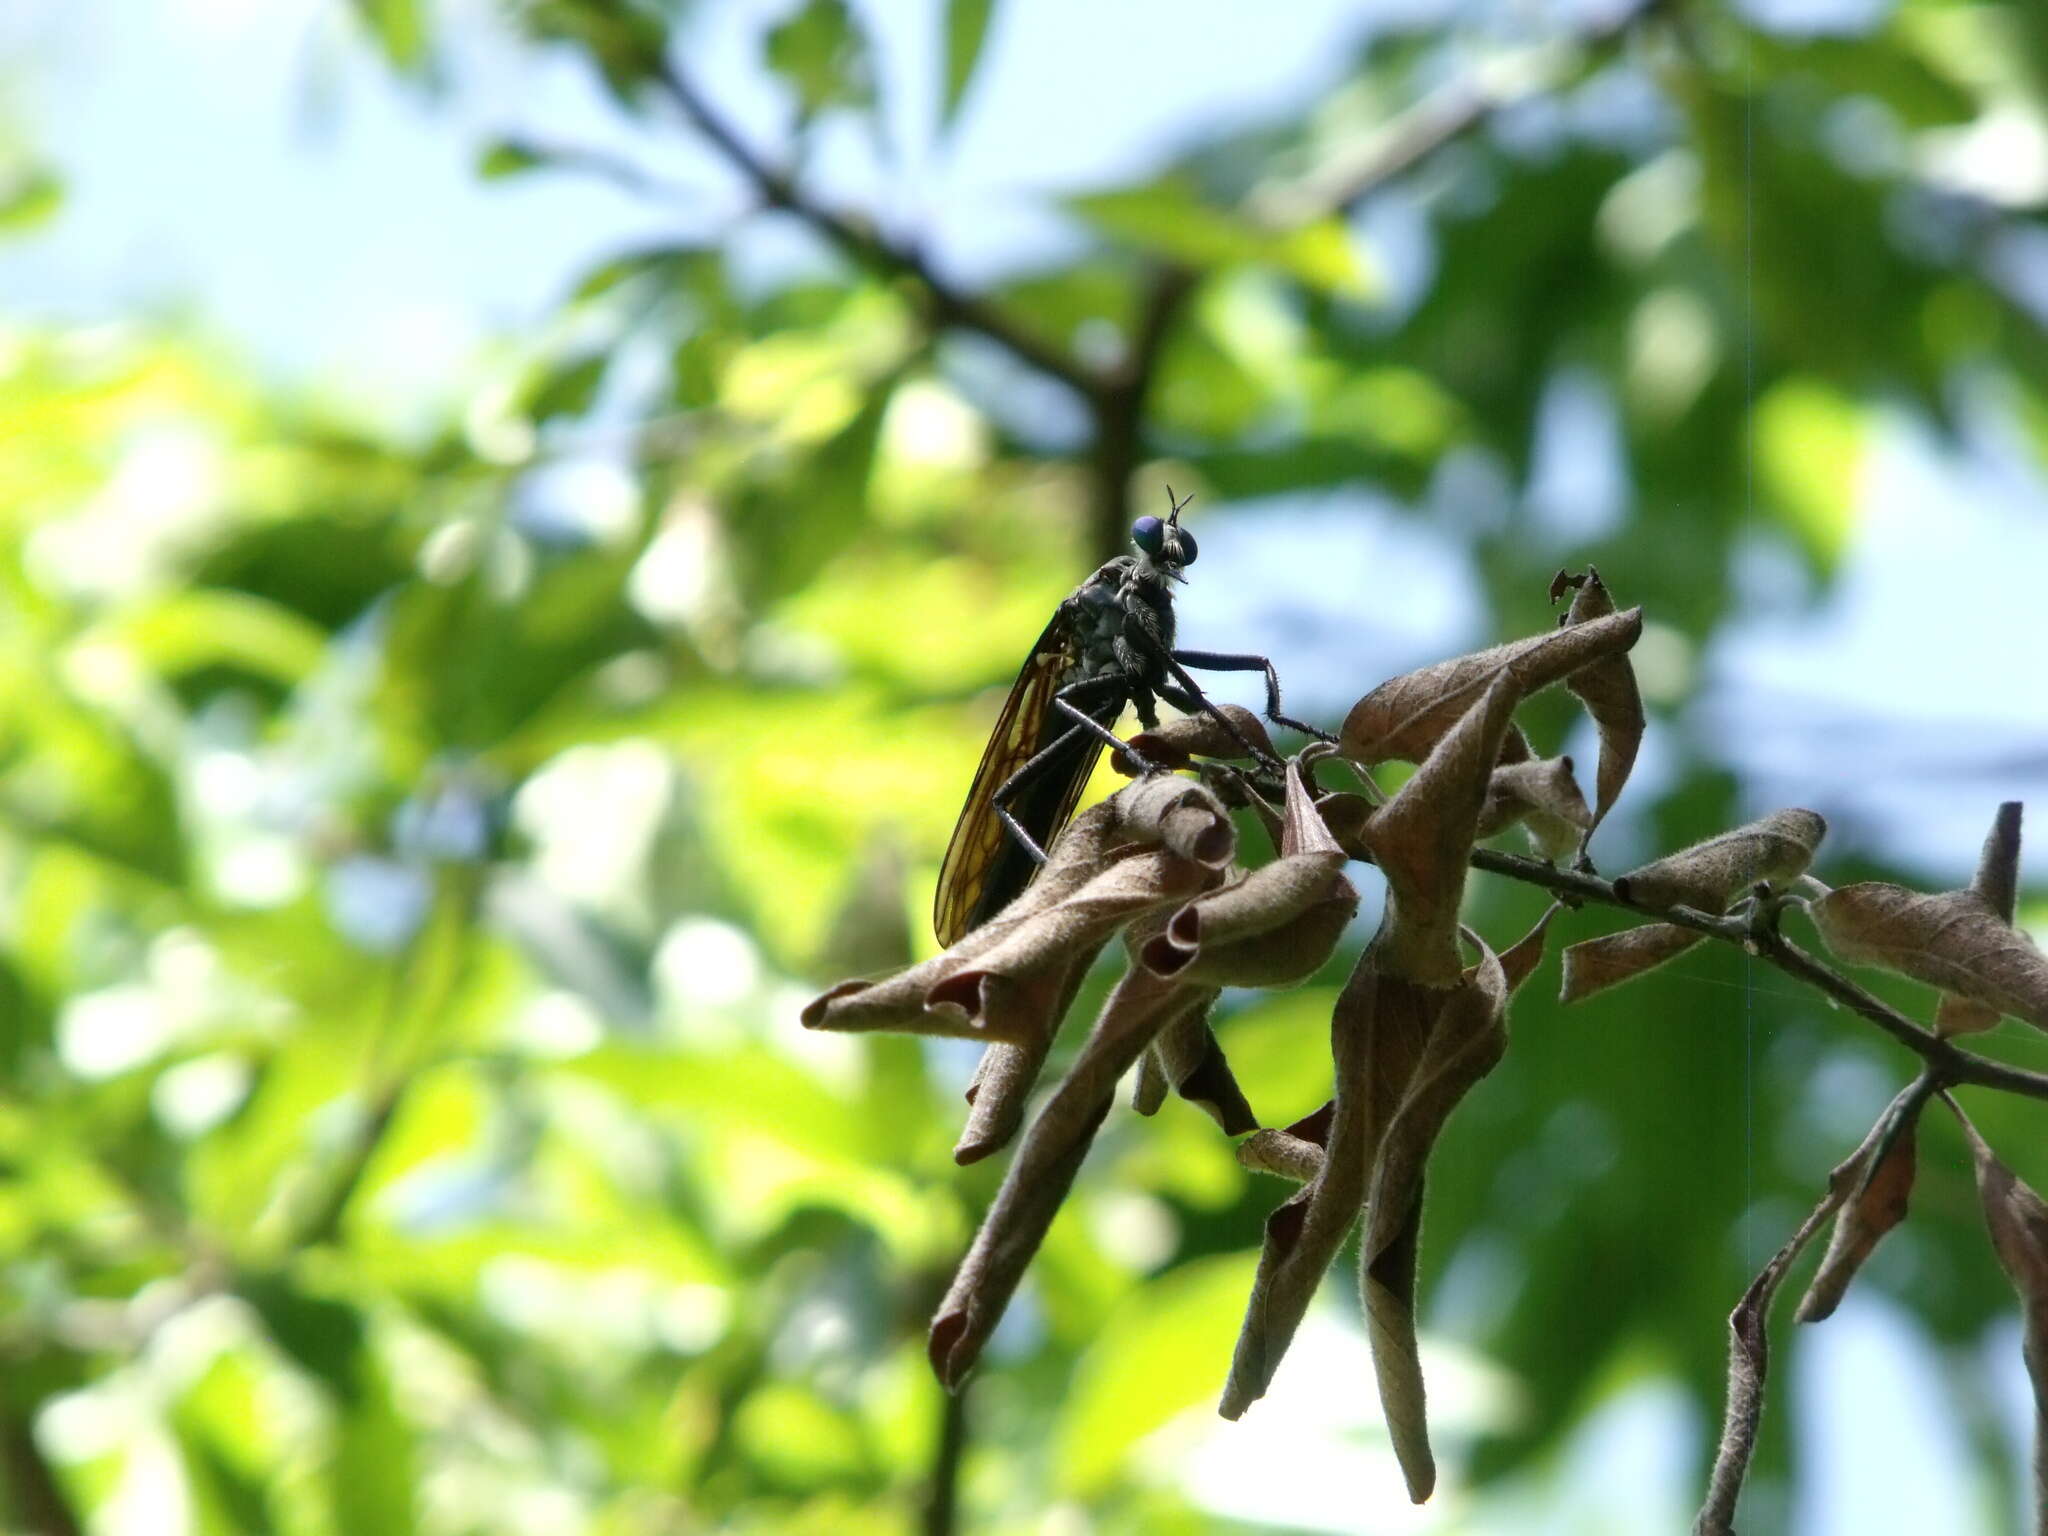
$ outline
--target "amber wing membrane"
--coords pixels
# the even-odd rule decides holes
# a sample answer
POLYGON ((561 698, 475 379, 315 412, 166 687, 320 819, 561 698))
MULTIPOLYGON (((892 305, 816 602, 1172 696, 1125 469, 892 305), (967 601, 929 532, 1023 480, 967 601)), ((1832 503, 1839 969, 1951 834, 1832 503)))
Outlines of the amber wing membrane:
MULTIPOLYGON (((1045 744, 1052 702, 1071 660, 1064 623, 1056 618, 1038 641, 1010 691, 981 758, 941 866, 934 909, 934 929, 941 946, 950 946, 977 924, 976 915, 1009 836, 994 808, 994 793, 1045 744)), ((1054 816, 1043 826, 1030 829, 1041 839, 1048 839, 1071 818, 1099 757, 1100 746, 1076 754, 1054 816)))

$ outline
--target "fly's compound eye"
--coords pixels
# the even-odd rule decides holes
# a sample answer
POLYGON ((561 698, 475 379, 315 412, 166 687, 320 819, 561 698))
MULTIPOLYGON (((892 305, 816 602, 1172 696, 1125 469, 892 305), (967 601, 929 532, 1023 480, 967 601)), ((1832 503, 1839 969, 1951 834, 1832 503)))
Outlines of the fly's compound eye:
POLYGON ((1175 543, 1177 550, 1175 563, 1184 566, 1193 564, 1197 558, 1198 546, 1194 536, 1184 529, 1175 529, 1175 543))
POLYGON ((1142 516, 1132 524, 1131 537, 1136 547, 1148 556, 1157 560, 1166 548, 1166 528, 1161 519, 1151 516, 1142 516))

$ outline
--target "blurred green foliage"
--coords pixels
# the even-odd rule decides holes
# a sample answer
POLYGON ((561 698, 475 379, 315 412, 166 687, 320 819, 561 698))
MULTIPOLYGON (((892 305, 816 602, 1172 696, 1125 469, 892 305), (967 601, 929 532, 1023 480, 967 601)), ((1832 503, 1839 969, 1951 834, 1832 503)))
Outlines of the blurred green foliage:
MULTIPOLYGON (((1522 511, 1467 533, 1500 635, 1534 632, 1562 553, 1697 648, 1727 615, 1742 540, 1796 550, 1823 577, 1849 537, 1873 414, 1900 408, 1949 425, 1959 380, 1990 381, 2048 422, 2042 329, 1986 271, 1992 245, 2039 224, 2041 191, 1972 183, 1961 137, 2018 114, 2040 130, 2048 35, 2038 7, 1905 0, 1853 35, 1776 36, 1718 5, 1680 5, 1583 41, 1440 23, 1377 35, 1339 90, 1298 118, 1197 147, 1150 182, 1075 198, 1082 253, 984 296, 1043 345, 1108 362, 1083 441, 1048 447, 959 363, 961 319, 883 251, 827 248, 809 276, 763 290, 725 244, 655 245, 609 256, 466 413, 423 441, 389 442, 252 388, 234 362, 167 332, 11 334, 0 357, 0 1453, 13 1526, 62 1533, 169 1498, 200 1532, 906 1531, 929 1519, 944 1413, 922 1357, 922 1326, 1000 1170, 951 1166, 963 1061, 909 1041, 808 1039, 795 1012, 815 984, 922 952, 936 861, 1001 687, 1053 605, 1165 477, 1215 502, 1365 483, 1423 511, 1449 463, 1481 455, 1524 484, 1545 389, 1570 368, 1596 378, 1617 412, 1634 516, 1566 553, 1522 511), (1497 54, 1528 82, 1382 187, 1427 222, 1434 275, 1401 307, 1342 188, 1346 165, 1429 87, 1497 54), (1164 272, 1180 284, 1134 401, 1123 375, 1164 272), (626 347, 665 358, 660 387, 620 403, 626 347)), ((1437 1326, 1514 1374, 1519 1403, 1470 1431, 1465 1476, 1531 1475, 1591 1409, 1646 1372, 1672 1375, 1708 1415, 1719 1401, 1725 1311, 1904 1068, 1840 1019, 1718 953, 1568 1015, 1531 987, 1508 1059, 1458 1117, 1433 1182, 1426 1285, 1463 1266, 1437 1326)), ((1213 1528, 1148 1436, 1217 1391, 1272 1188, 1253 1183, 1206 1120, 1180 1103, 1149 1123, 1113 1117, 969 1403, 960 1502, 974 1530, 1039 1530, 1053 1506, 1105 1530, 1213 1528)), ((1960 1357, 2012 1303, 1979 1235, 1965 1158, 1937 1122, 1911 1225, 1870 1271, 1960 1357)), ((859 7, 806 0, 761 37, 793 127, 763 163, 796 175, 821 124, 871 121, 877 84, 859 7)), ((664 81, 682 16, 617 0, 536 0, 509 13, 534 46, 584 56, 633 122, 679 134, 664 81)), ((1225 1011, 1222 1036, 1254 1106, 1281 1124, 1328 1095, 1323 1030, 1336 971, 1323 985, 1225 1011)), ((1667 848, 1737 820, 1737 787, 1713 763, 1680 758, 1649 819, 1667 848)), ((931 92, 945 124, 971 105, 981 45, 1025 10, 951 0, 931 92)), ((359 0, 366 38, 407 74, 431 79, 439 17, 421 0, 359 0)), ((2048 1170, 2021 1106, 1982 1104, 1978 1123, 2037 1184, 2048 1170)), ((1495 936, 1519 934, 1541 907, 1533 892, 1486 887, 1472 916, 1495 936)), ((48 214, 56 184, 29 169, 0 178, 0 224, 48 214)), ((545 169, 546 151, 499 146, 481 175, 545 169)), ((1763 1472, 1783 1484, 1792 1459, 1777 1412, 1763 1472)))

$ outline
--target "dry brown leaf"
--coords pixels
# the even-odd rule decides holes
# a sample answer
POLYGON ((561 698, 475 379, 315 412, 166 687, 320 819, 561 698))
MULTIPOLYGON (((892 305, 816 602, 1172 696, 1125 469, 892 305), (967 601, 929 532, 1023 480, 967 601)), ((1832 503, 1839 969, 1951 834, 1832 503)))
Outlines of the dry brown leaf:
MULTIPOLYGON (((1999 807, 1981 850, 1979 864, 1971 889, 2009 926, 2013 925, 2017 897, 2022 807, 2020 802, 2005 802, 1999 807)), ((1997 1007, 1946 992, 1938 1003, 1934 1023, 1935 1033, 1944 1037, 1985 1031, 1994 1028, 2003 1016, 1997 1007)))
POLYGON ((1013 1001, 1008 986, 997 988, 997 1012, 1009 1007, 1041 1009, 1049 1027, 1021 1030, 1021 1038, 992 1042, 983 1053, 966 1095, 971 1111, 953 1153, 956 1163, 965 1167, 1007 1146, 1021 1125, 1029 1099, 1057 1032, 1102 945, 1100 941, 1072 954, 1059 978, 1057 993, 1049 1004, 1027 998, 1013 1001))
POLYGON ((1729 1376, 1722 1431, 1705 1501, 1693 1525, 1693 1536, 1735 1536, 1733 1518, 1753 1452, 1762 1414, 1769 1362, 1768 1318, 1775 1295, 1789 1269, 1823 1223, 1841 1204, 1848 1190, 1831 1178, 1830 1190, 1748 1286, 1729 1317, 1729 1376))
POLYGON ((2022 802, 2012 801, 1999 806, 1980 853, 1979 863, 1971 888, 2004 923, 2012 925, 2015 915, 2021 842, 2022 802))
MULTIPOLYGON (((1193 954, 1210 945, 1229 943, 1280 927, 1332 894, 1345 860, 1340 850, 1284 856, 1249 872, 1242 879, 1207 894, 1177 911, 1160 936, 1167 946, 1193 954)), ((1153 961, 1152 946, 1147 946, 1147 964, 1153 961)), ((1165 949, 1158 956, 1165 963, 1165 949)))
POLYGON ((1413 1502, 1424 1502, 1434 1489, 1435 1467, 1427 1432, 1424 1391, 1415 1328, 1415 1278, 1426 1162, 1447 1120, 1463 1096, 1500 1061, 1506 1046, 1505 1012, 1510 986, 1499 958, 1480 940, 1481 959, 1440 1004, 1422 1054, 1381 1139, 1368 1192, 1366 1225, 1360 1246, 1360 1286, 1386 1424, 1413 1502))
POLYGON ((1918 1117, 1925 1102, 1926 1087, 1915 1082, 1893 1099, 1855 1154, 1831 1174, 1831 1183, 1845 1180, 1846 1188, 1827 1250, 1794 1316, 1804 1324, 1824 1320, 1836 1310, 1851 1280, 1885 1235, 1905 1219, 1916 1170, 1918 1117))
POLYGON ((1340 877, 1328 895, 1277 928, 1223 944, 1206 944, 1179 975, 1183 983, 1222 987, 1282 988, 1297 985, 1312 976, 1330 957, 1357 910, 1358 894, 1348 881, 1340 877))
POLYGON ((1134 968, 1118 982, 1068 1072, 1025 1135, 995 1199, 932 1322, 928 1344, 934 1369, 948 1389, 956 1389, 971 1369, 1051 1223, 1111 1103, 1118 1080, 1133 1065, 1165 1021, 1186 1004, 1184 989, 1134 968))
POLYGON ((1595 823, 1573 776, 1573 765, 1569 756, 1500 765, 1493 770, 1475 833, 1481 839, 1494 836, 1514 825, 1521 824, 1539 855, 1554 862, 1574 852, 1595 823))
MULTIPOLYGON (((1641 632, 1641 609, 1631 610, 1440 662, 1382 683, 1352 707, 1338 736, 1342 754, 1367 766, 1391 760, 1421 761, 1497 679, 1509 678, 1517 701, 1598 661, 1628 651, 1641 632)), ((1526 744, 1516 737, 1516 746, 1495 756, 1502 762, 1528 756, 1526 744)))
POLYGON ((1234 1420, 1265 1392, 1319 1284, 1357 1216, 1381 1135, 1418 1063, 1446 993, 1383 973, 1377 961, 1387 931, 1384 926, 1352 972, 1332 1012, 1332 1048, 1337 1093, 1331 1107, 1288 1129, 1298 1140, 1320 1140, 1326 1152, 1313 1180, 1270 1215, 1252 1293, 1219 1411, 1234 1420))
POLYGON ((1944 1038, 1987 1031, 1997 1026, 2003 1016, 1996 1007, 1943 992, 1938 1000, 1934 1021, 1934 1032, 1944 1038))
POLYGON ((2023 1355, 2035 1398, 2034 1499, 2037 1532, 2048 1524, 2048 1203, 2000 1161, 1953 1100, 1943 1096, 1961 1123, 1971 1147, 1980 1199, 1995 1253, 2021 1299, 2023 1319, 2023 1355))
POLYGON ((1563 903, 1554 900, 1523 938, 1499 955, 1510 997, 1523 984, 1539 965, 1544 955, 1548 928, 1554 918, 1563 908, 1563 903))
MULTIPOLYGON (((1033 1029, 1056 1027, 1057 1021, 1044 1018, 1045 1006, 1058 995, 1073 957, 1096 946, 1116 930, 1160 908, 1182 904, 1219 876, 1206 866, 1158 848, 1118 860, 1056 906, 1026 920, 995 945, 935 982, 927 994, 928 1012, 956 1010, 987 1039, 1021 1039, 1033 1029)), ((834 1022, 829 1014, 815 1028, 849 1028, 865 1026, 834 1022)))
POLYGON ((1612 881, 1622 899, 1655 909, 1681 905, 1712 915, 1722 914, 1734 897, 1760 881, 1782 886, 1805 872, 1826 832, 1826 820, 1808 809, 1782 810, 1657 860, 1612 881))
POLYGON ((1340 872, 1347 858, 1317 814, 1295 762, 1288 763, 1287 796, 1277 859, 1176 911, 1160 932, 1132 948, 1137 961, 1160 976, 1176 975, 1214 985, 1289 985, 1308 976, 1326 960, 1356 904, 1356 894, 1340 872))
POLYGON ((1199 990, 1186 1007, 1161 1029, 1148 1054, 1159 1062, 1164 1079, 1183 1098, 1205 1109, 1227 1135, 1240 1135, 1258 1129, 1258 1119, 1245 1098, 1209 1022, 1209 1014, 1219 993, 1214 987, 1199 990))
POLYGON ((1425 1392, 1415 1334, 1414 1306, 1419 1243, 1421 1181, 1413 1186, 1417 1205, 1369 1266, 1361 1266, 1361 1294, 1383 1415, 1412 1503, 1424 1503, 1434 1491, 1436 1469, 1427 1433, 1425 1392))
MULTIPOLYGON (((1236 735, 1207 711, 1164 720, 1158 728, 1142 731, 1130 739, 1129 746, 1134 752, 1161 767, 1173 769, 1187 768, 1195 758, 1245 759, 1248 755, 1243 744, 1247 742, 1271 756, 1276 756, 1263 721, 1254 712, 1233 703, 1215 706, 1236 728, 1236 735)), ((1134 777, 1137 769, 1126 752, 1118 751, 1112 753, 1112 764, 1117 772, 1134 777)))
POLYGON ((2048 960, 2027 936, 2002 921, 1997 910, 1975 890, 1925 894, 1884 882, 1863 882, 1837 888, 1809 905, 1808 911, 1830 951, 1845 962, 1880 966, 2048 1030, 2048 960))
POLYGON ((1235 826, 1211 790, 1196 780, 1167 773, 1143 778, 1119 791, 1109 801, 1116 809, 1118 831, 1135 843, 1157 843, 1166 851, 1216 870, 1228 866, 1236 852, 1235 826))
POLYGON ((1364 841, 1364 829, 1378 806, 1362 794, 1340 791, 1323 794, 1316 800, 1316 809, 1333 837, 1349 858, 1363 860, 1372 857, 1364 841))
POLYGON ((1019 1042, 996 1042, 985 1050, 969 1095, 969 1118, 952 1152, 957 1164, 965 1166, 985 1158, 1006 1145, 1022 1123, 1029 1095, 1036 1083, 1053 1040, 1053 1031, 1046 1031, 1034 1038, 1019 1042))
POLYGON ((1171 1089, 1155 1045, 1141 1055, 1133 1087, 1132 1108, 1136 1113, 1147 1116, 1157 1115, 1171 1089))
POLYGON ((1577 1002, 1656 968, 1704 941, 1705 935, 1669 923, 1652 923, 1568 946, 1563 952, 1560 1003, 1577 1002))
POLYGON ((1387 912, 1382 931, 1380 965, 1385 972, 1438 987, 1456 986, 1463 969, 1457 950, 1458 915, 1476 824, 1499 748, 1519 695, 1514 674, 1501 670, 1454 728, 1442 736, 1420 767, 1368 824, 1364 836, 1388 883, 1387 912))
MULTIPOLYGON (((1596 775, 1596 795, 1591 817, 1581 837, 1581 845, 1616 802, 1634 766, 1647 723, 1643 703, 1631 662, 1625 653, 1612 654, 1582 668, 1567 679, 1567 688, 1582 700, 1595 724, 1600 742, 1600 757, 1596 775)), ((1598 622, 1615 613, 1615 604, 1596 570, 1589 565, 1564 619, 1568 627, 1598 622)))
POLYGON ((1238 1144, 1236 1152, 1239 1163, 1249 1170, 1269 1173, 1301 1183, 1312 1181, 1323 1167, 1324 1149, 1319 1143, 1302 1138, 1284 1130, 1260 1129, 1238 1144))
POLYGON ((806 1028, 842 1031, 900 1030, 905 1032, 987 1038, 979 1025, 957 1009, 932 1010, 926 1002, 932 986, 1015 933, 1029 921, 1056 906, 1104 870, 1120 846, 1127 845, 1114 797, 1088 808, 1070 824, 1050 848, 1048 861, 1025 891, 988 922, 965 935, 943 953, 881 980, 840 983, 807 1004, 800 1018, 806 1028))

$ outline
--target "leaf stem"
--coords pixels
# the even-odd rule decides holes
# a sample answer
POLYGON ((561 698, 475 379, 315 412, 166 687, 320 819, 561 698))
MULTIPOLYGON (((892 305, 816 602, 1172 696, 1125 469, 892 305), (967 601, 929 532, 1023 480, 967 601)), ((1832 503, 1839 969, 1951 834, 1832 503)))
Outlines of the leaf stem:
POLYGON ((1473 850, 1471 867, 1551 890, 1562 895, 1644 914, 1751 950, 1786 973, 1816 988, 1919 1055, 1942 1084, 1972 1084, 2048 1101, 2048 1075, 1983 1058, 1933 1034, 1779 933, 1773 923, 1752 921, 1744 916, 1715 916, 1682 906, 1661 906, 1623 898, 1608 881, 1590 873, 1556 867, 1531 858, 1488 849, 1473 850))

